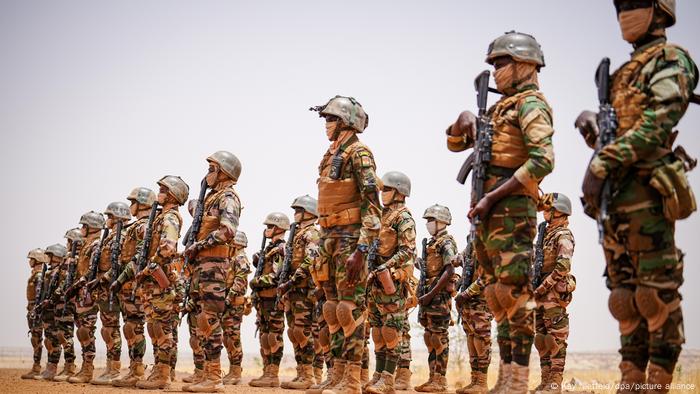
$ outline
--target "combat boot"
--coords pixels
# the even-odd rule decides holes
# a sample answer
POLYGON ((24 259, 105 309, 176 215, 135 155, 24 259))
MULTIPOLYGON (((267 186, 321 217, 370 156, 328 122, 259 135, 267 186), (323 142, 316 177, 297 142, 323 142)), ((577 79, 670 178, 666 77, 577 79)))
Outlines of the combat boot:
POLYGON ((292 380, 288 381, 281 382, 280 387, 280 388, 285 389, 290 389, 289 384, 293 382, 295 382, 299 380, 301 375, 301 365, 297 365, 296 368, 296 375, 292 380))
POLYGON ((64 367, 63 369, 58 375, 54 376, 53 381, 59 382, 63 382, 65 381, 76 373, 76 366, 74 362, 67 362, 69 363, 64 363, 64 367))
POLYGON ((348 363, 345 367, 343 377, 337 385, 331 388, 323 390, 322 394, 361 394, 361 371, 362 369, 360 364, 348 363))
POLYGON ((57 363, 48 363, 45 370, 39 375, 35 376, 34 379, 37 380, 52 380, 55 375, 56 377, 57 369, 57 363))
POLYGON ((511 376, 510 380, 508 384, 508 393, 519 394, 528 394, 528 379, 529 367, 520 365, 516 363, 511 363, 511 376))
POLYGON ((447 385, 446 376, 435 372, 431 383, 426 385, 422 387, 422 392, 447 392, 447 385))
POLYGON ((92 362, 83 361, 80 371, 72 377, 68 378, 68 382, 73 383, 88 383, 92 379, 94 370, 94 366, 92 362))
POLYGON ((645 372, 638 368, 633 362, 629 361, 623 361, 619 364, 619 368, 621 372, 620 389, 616 392, 619 394, 636 393, 639 391, 633 390, 623 390, 623 388, 628 388, 641 387, 646 381, 646 377, 645 372))
POLYGON ((262 378, 252 383, 252 381, 248 384, 254 387, 279 387, 279 379, 278 375, 279 371, 279 366, 274 364, 270 364, 262 378))
POLYGON ((229 373, 225 376, 224 376, 222 380, 224 385, 236 385, 240 383, 242 369, 240 365, 230 365, 229 369, 229 373))
POLYGON ((563 372, 552 372, 550 370, 547 382, 542 388, 535 390, 535 394, 558 394, 562 392, 562 388, 563 372))
POLYGON ((33 379, 36 377, 34 376, 39 376, 41 372, 41 365, 38 363, 34 363, 31 370, 28 372, 22 375, 21 376, 22 379, 33 379))
POLYGON ((111 385, 113 380, 118 378, 120 373, 121 365, 120 361, 116 361, 108 360, 107 363, 107 367, 103 374, 91 380, 90 383, 96 385, 111 385))
POLYGON ((542 365, 541 368, 541 380, 540 384, 531 392, 536 392, 543 389, 549 385, 549 377, 551 366, 549 365, 542 365))
POLYGON ((313 373, 316 384, 316 385, 320 384, 323 380, 323 369, 321 368, 314 367, 313 369, 313 373))
POLYGON ((203 377, 203 369, 195 368, 194 372, 190 375, 183 378, 183 382, 188 383, 198 383, 203 377))
POLYGON ((415 387, 414 390, 420 392, 424 392, 424 388, 429 386, 433 384, 434 379, 436 378, 436 374, 432 372, 431 372, 429 376, 428 381, 415 387))
POLYGON ((380 375, 380 377, 375 383, 371 385, 366 388, 366 392, 373 394, 395 394, 395 384, 394 375, 387 371, 383 371, 380 375))
POLYGON ((399 368, 396 373, 396 377, 394 386, 395 390, 411 390, 411 379, 412 373, 409 368, 399 368))
POLYGON ((205 364, 204 373, 204 379, 200 383, 189 386, 187 391, 194 392, 224 392, 224 385, 221 376, 221 366, 219 361, 212 361, 205 364))
POLYGON ((511 378, 512 368, 512 363, 506 363, 502 360, 500 360, 498 373, 496 385, 489 391, 489 394, 508 394, 508 385, 511 378))
POLYGON ((132 361, 129 367, 129 372, 126 376, 112 380, 112 385, 116 387, 135 387, 137 382, 143 379, 145 374, 145 368, 143 362, 136 362, 132 361))
POLYGON ((371 385, 374 385, 381 377, 381 373, 376 371, 373 374, 372 379, 362 384, 362 388, 363 394, 367 388, 371 385))
POLYGON ((664 368, 659 365, 654 363, 650 363, 648 367, 647 374, 647 383, 649 387, 660 387, 660 390, 652 390, 650 389, 642 391, 644 393, 668 393, 673 378, 672 374, 668 373, 664 368))
POLYGON ((289 388, 297 390, 305 390, 309 388, 313 385, 313 375, 312 366, 305 364, 301 366, 299 379, 297 381, 293 381, 289 383, 289 388))
POLYGON ((161 363, 157 363, 154 367, 151 373, 146 380, 140 380, 136 383, 136 387, 142 389, 162 389, 166 388, 170 386, 170 372, 171 368, 169 364, 161 363))
POLYGON ((257 378, 252 379, 249 381, 249 385, 253 387, 259 387, 254 385, 258 384, 258 382, 263 380, 266 379, 267 375, 268 375, 269 365, 264 365, 262 375, 257 378))
POLYGON ((345 369, 345 362, 341 360, 336 359, 333 363, 333 365, 327 374, 327 380, 326 380, 316 387, 312 387, 305 391, 305 394, 321 394, 325 390, 333 387, 339 384, 343 378, 345 369))
POLYGON ((456 394, 484 394, 488 392, 487 383, 487 374, 477 371, 472 370, 471 375, 471 380, 470 384, 462 388, 456 390, 456 394))

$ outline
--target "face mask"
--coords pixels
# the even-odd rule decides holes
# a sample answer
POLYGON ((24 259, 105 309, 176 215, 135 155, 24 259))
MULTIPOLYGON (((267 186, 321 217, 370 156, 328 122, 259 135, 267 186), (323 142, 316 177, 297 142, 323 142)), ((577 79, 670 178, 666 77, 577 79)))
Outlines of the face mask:
POLYGON ((325 126, 326 128, 326 134, 329 140, 329 141, 333 141, 337 140, 338 135, 337 131, 338 131, 339 122, 338 121, 335 121, 331 122, 326 122, 325 126))
POLYGON ((114 227, 115 223, 114 219, 110 217, 106 219, 106 227, 110 228, 114 227))
POLYGON ((494 79, 496 83, 497 89, 504 93, 509 94, 515 93, 518 87, 532 84, 537 85, 538 83, 536 66, 533 64, 521 62, 513 62, 494 71, 494 79))
POLYGON ((510 89, 513 83, 513 74, 514 64, 510 63, 495 70, 494 73, 494 79, 498 90, 505 93, 509 89, 510 89))
POLYGON ((431 236, 434 236, 437 232, 437 222, 435 221, 428 221, 426 225, 427 230, 431 236))
POLYGON ((158 202, 161 206, 165 204, 167 199, 167 194, 165 193, 159 193, 157 199, 158 202))
POLYGON ((396 193, 392 190, 390 191, 383 191, 381 195, 382 203, 382 205, 387 206, 389 205, 393 202, 394 198, 394 193, 396 193))
POLYGON ((647 34, 653 18, 654 10, 651 6, 647 8, 639 8, 620 12, 618 18, 622 34, 624 40, 630 43, 636 42, 647 34))

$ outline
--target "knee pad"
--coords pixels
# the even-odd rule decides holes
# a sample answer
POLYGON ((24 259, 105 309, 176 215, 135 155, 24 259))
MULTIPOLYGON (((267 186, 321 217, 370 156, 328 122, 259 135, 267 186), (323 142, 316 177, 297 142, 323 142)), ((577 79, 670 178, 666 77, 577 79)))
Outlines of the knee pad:
POLYGON ((612 289, 608 302, 609 309, 612 315, 619 323, 619 330, 622 335, 629 335, 636 329, 641 321, 641 316, 635 304, 635 292, 630 289, 621 287, 612 289))
POLYGON ((380 350, 386 346, 385 342, 381 332, 381 328, 379 327, 372 327, 371 331, 371 335, 373 340, 374 346, 376 351, 380 350))
POLYGON ((224 337, 224 344, 227 349, 227 350, 229 353, 235 350, 236 344, 233 337, 229 336, 225 336, 227 337, 224 337))
POLYGON ((646 319, 648 323, 648 331, 653 332, 661 328, 666 321, 670 313, 679 308, 680 304, 680 300, 677 296, 674 300, 667 304, 660 298, 658 289, 646 286, 637 286, 634 296, 640 315, 646 319))
POLYGON ((304 328, 300 326, 294 326, 293 330, 292 331, 292 336, 294 339, 293 343, 297 344, 300 348, 304 348, 307 344, 309 341, 308 335, 304 332, 304 328))
POLYGON ((274 333, 269 333, 268 336, 268 340, 269 348, 271 353, 275 353, 279 348, 283 346, 283 342, 278 338, 278 334, 274 333))
POLYGON ((543 334, 537 333, 534 337, 534 345, 538 352, 540 357, 544 357, 546 354, 547 347, 545 343, 545 337, 543 334))
POLYGON ((80 327, 77 331, 77 336, 82 346, 84 346, 89 343, 90 339, 90 335, 89 330, 87 327, 80 327))
POLYGON ((429 353, 430 353, 435 350, 431 338, 431 334, 429 331, 425 331, 423 336, 424 342, 429 353))
POLYGON ((135 331, 136 325, 134 322, 128 321, 124 324, 123 330, 127 343, 132 343, 135 339, 136 335, 135 331))
POLYGON ((328 352, 330 349, 330 332, 328 328, 329 327, 324 327, 319 333, 319 341, 318 341, 324 353, 328 352))
POLYGON ((353 334, 358 327, 362 327, 364 329, 364 324, 365 317, 363 313, 356 321, 353 315, 353 311, 358 308, 355 302, 344 300, 339 302, 336 308, 336 315, 338 323, 342 328, 345 336, 347 337, 353 334))
POLYGON ((202 312, 202 313, 197 314, 197 318, 196 327, 198 334, 206 338, 210 336, 213 331, 208 319, 206 313, 202 312))
POLYGON ((473 336, 473 345, 476 352, 477 356, 482 357, 483 357, 487 354, 490 349, 490 347, 488 346, 486 341, 480 337, 475 336, 474 338, 473 336))
POLYGON ((400 338, 398 331, 392 327, 387 327, 385 326, 381 328, 381 334, 388 349, 393 349, 399 344, 400 338))
POLYGON ((497 323, 501 322, 505 316, 505 309, 501 305, 496 295, 496 284, 492 284, 487 286, 484 290, 484 296, 486 300, 487 304, 493 315, 497 323))
POLYGON ((338 305, 338 301, 332 301, 328 300, 324 303, 322 313, 323 311, 323 316, 328 325, 329 330, 331 335, 335 333, 340 329, 340 325, 337 318, 336 313, 336 309, 338 305))
POLYGON ((109 327, 102 327, 100 331, 103 340, 108 348, 110 348, 113 344, 112 331, 109 327))
POLYGON ((546 334, 544 337, 544 343, 546 347, 546 352, 551 356, 552 356, 556 355, 559 351, 559 346, 554 336, 550 334, 546 334))
POLYGON ((44 344, 49 354, 53 352, 54 348, 52 341, 47 337, 45 337, 44 340, 44 344))
POLYGON ((431 341, 432 345, 435 350, 436 354, 440 354, 444 351, 447 346, 441 341, 442 337, 442 335, 437 333, 432 333, 431 336, 431 341))
POLYGON ((189 341, 189 343, 194 354, 195 353, 201 352, 202 349, 201 348, 199 339, 195 336, 190 336, 189 341))
POLYGON ((262 351, 262 352, 265 356, 269 356, 271 352, 270 351, 270 346, 268 340, 269 334, 263 332, 260 336, 260 343, 262 351))

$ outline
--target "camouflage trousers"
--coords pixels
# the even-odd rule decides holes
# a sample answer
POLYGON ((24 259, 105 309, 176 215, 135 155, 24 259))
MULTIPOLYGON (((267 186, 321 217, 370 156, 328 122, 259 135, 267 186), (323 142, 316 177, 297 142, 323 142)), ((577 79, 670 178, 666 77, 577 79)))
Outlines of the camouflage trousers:
POLYGON ((280 365, 283 354, 284 345, 283 340, 284 324, 284 311, 278 309, 276 301, 276 298, 260 298, 256 305, 257 315, 257 322, 260 335, 260 343, 261 347, 260 352, 264 366, 271 365, 280 365))
POLYGON ((295 360, 298 365, 309 365, 313 363, 314 355, 314 339, 312 335, 312 315, 315 304, 312 299, 308 297, 308 293, 307 289, 295 289, 289 291, 285 297, 285 311, 287 326, 287 335, 293 345, 295 360))
POLYGON ((366 287, 368 272, 366 263, 360 274, 358 283, 352 285, 348 283, 345 263, 348 257, 357 249, 357 238, 351 237, 342 237, 334 238, 328 237, 322 239, 319 253, 320 265, 327 265, 329 269, 329 280, 322 283, 327 302, 324 306, 324 314, 327 321, 338 321, 338 326, 329 326, 331 337, 331 350, 333 357, 355 364, 361 363, 364 351, 366 310, 366 287), (349 313, 337 313, 340 308, 352 311, 349 313), (329 314, 335 314, 333 318, 329 320, 329 314))
MULTIPOLYGON (((62 349, 59 338, 60 332, 54 315, 53 310, 46 310, 42 315, 42 323, 44 334, 44 345, 47 351, 47 359, 49 363, 59 363, 62 349)), ((51 305, 48 309, 53 309, 51 305)))
POLYGON ((361 369, 369 369, 369 343, 371 332, 371 328, 368 321, 366 321, 365 328, 365 333, 363 347, 363 351, 361 363, 361 369))
POLYGON ((449 340, 448 331, 451 321, 451 309, 452 299, 450 294, 444 290, 435 296, 427 306, 422 306, 419 315, 419 322, 424 328, 424 341, 429 352, 429 367, 431 374, 435 374, 446 375, 449 356, 449 340))
MULTIPOLYGON (((38 324, 34 327, 29 311, 27 314, 27 322, 29 329, 30 336, 30 340, 33 350, 33 360, 34 364, 40 364, 43 350, 42 342, 43 340, 43 324, 38 324)), ((34 307, 31 304, 30 307, 34 307)))
POLYGON ((558 372, 563 373, 565 364, 567 344, 567 340, 569 333, 569 318, 566 309, 558 304, 550 301, 538 302, 538 306, 535 314, 536 329, 535 340, 535 346, 539 353, 541 366, 549 366, 551 372, 558 372))
POLYGON ((178 358, 179 331, 179 322, 180 324, 179 316, 179 312, 175 312, 175 319, 172 320, 172 325, 173 347, 171 348, 170 365, 171 369, 175 370, 177 364, 178 358))
POLYGON ((205 356, 204 351, 201 340, 198 336, 197 331, 197 324, 198 314, 196 310, 192 310, 188 315, 187 319, 190 338, 189 342, 192 350, 195 368, 200 370, 204 368, 205 356))
POLYGON ((644 371, 649 361, 660 366, 669 373, 673 372, 684 342, 683 315, 680 305, 681 297, 678 290, 683 282, 683 253, 676 247, 674 238, 675 224, 666 220, 659 206, 626 213, 611 214, 605 224, 604 249, 607 265, 606 269, 607 285, 611 292, 609 303, 614 317, 626 316, 620 321, 621 341, 620 353, 623 361, 630 361, 644 371), (635 305, 636 310, 630 310, 629 305, 635 305))
POLYGON ((498 323, 509 320, 500 327, 508 327, 508 333, 499 331, 499 346, 501 359, 505 362, 513 361, 524 366, 528 365, 534 336, 534 314, 535 304, 529 278, 529 272, 532 253, 532 245, 536 230, 536 208, 533 199, 523 196, 509 196, 498 202, 492 209, 489 215, 478 225, 475 246, 477 260, 483 265, 486 282, 491 284, 485 289, 485 298, 498 323), (500 346, 506 342, 506 334, 510 345, 500 346))
POLYGON ((153 344, 154 352, 154 358, 157 363, 171 365, 173 351, 177 351, 173 335, 173 327, 177 321, 177 317, 174 310, 175 306, 176 298, 174 291, 170 289, 161 290, 155 283, 147 282, 143 287, 143 299, 147 330, 153 344))
POLYGON ((206 361, 219 361, 223 347, 223 333, 222 320, 225 309, 226 285, 226 275, 230 265, 227 259, 212 258, 211 257, 196 259, 196 274, 199 279, 198 285, 200 297, 198 300, 197 335, 204 350, 206 361))
POLYGON ((96 353, 95 336, 98 308, 97 304, 94 304, 82 306, 80 304, 82 297, 77 297, 75 303, 75 319, 76 335, 81 346, 81 352, 83 363, 93 363, 96 353))
POLYGON ((241 366, 243 356, 243 352, 241 338, 241 328, 245 306, 243 305, 227 306, 222 319, 224 338, 224 345, 226 349, 230 365, 241 366))
POLYGON ((116 296, 114 299, 114 304, 110 307, 108 298, 103 299, 98 302, 99 312, 102 327, 101 330, 101 336, 105 343, 107 351, 107 360, 115 361, 119 361, 121 357, 121 349, 122 343, 120 329, 120 305, 116 296))
POLYGON ((129 357, 132 362, 142 362, 146 348, 146 341, 144 333, 145 315, 141 297, 134 297, 134 302, 130 301, 132 290, 128 289, 120 294, 120 304, 122 317, 124 321, 123 332, 128 348, 129 357))
POLYGON ((381 287, 376 281, 372 281, 370 287, 370 298, 368 318, 372 337, 375 351, 376 371, 379 372, 387 371, 393 373, 398 365, 399 359, 399 348, 402 338, 404 329, 407 323, 407 317, 405 309, 405 300, 402 289, 401 283, 396 283, 396 292, 391 295, 386 295, 381 287))
POLYGON ((477 295, 468 300, 462 308, 460 312, 461 313, 462 327, 467 337, 467 341, 469 356, 471 370, 486 373, 491 360, 491 324, 493 317, 486 303, 485 299, 481 296, 477 295))
POLYGON ((402 368, 409 369, 412 359, 411 344, 410 325, 407 320, 405 325, 402 331, 402 337, 400 342, 398 348, 399 357, 398 368, 402 368))
POLYGON ((324 364, 328 367, 330 367, 331 360, 330 351, 330 335, 327 323, 323 317, 323 303, 326 301, 324 297, 317 301, 313 309, 312 330, 312 334, 314 341, 314 354, 313 367, 321 369, 323 368, 324 364))
POLYGON ((64 361, 68 363, 73 363, 76 358, 74 343, 74 304, 69 302, 66 306, 65 313, 63 311, 64 303, 57 304, 55 309, 56 313, 55 318, 58 331, 57 335, 63 351, 64 361))

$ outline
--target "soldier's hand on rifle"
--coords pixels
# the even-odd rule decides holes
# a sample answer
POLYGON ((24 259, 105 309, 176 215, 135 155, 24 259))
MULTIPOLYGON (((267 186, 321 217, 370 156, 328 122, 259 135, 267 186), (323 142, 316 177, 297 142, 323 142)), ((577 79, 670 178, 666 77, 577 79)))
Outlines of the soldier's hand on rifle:
POLYGON ((257 268, 258 263, 260 256, 259 252, 255 252, 252 257, 252 263, 255 268, 257 268))
POLYGON ((459 254, 454 255, 451 260, 451 264, 456 268, 457 267, 462 267, 464 263, 464 260, 461 253, 457 253, 459 254))
POLYGON ((364 253, 357 249, 347 258, 346 263, 346 271, 348 283, 349 285, 353 285, 357 283, 364 264, 364 253))
POLYGON ((187 248, 183 253, 186 257, 190 259, 194 259, 198 253, 203 247, 203 245, 199 242, 195 242, 187 248))
POLYGON ((292 282, 291 280, 282 284, 278 287, 277 292, 278 296, 281 297, 289 291, 292 286, 292 282))
POLYGON ((114 294, 118 293, 122 286, 122 284, 117 280, 115 281, 110 286, 110 292, 114 294))
POLYGON ((87 288, 90 290, 94 289, 94 287, 96 287, 98 283, 98 279, 96 278, 87 283, 87 288))
POLYGON ((536 298, 539 298, 543 296, 547 293, 547 289, 544 286, 540 285, 534 290, 534 294, 536 298))
POLYGON ((584 201, 590 206, 597 208, 599 205, 600 196, 604 182, 604 179, 599 178, 593 174, 590 168, 588 168, 584 177, 582 188, 584 201))
POLYGON ((470 296, 467 291, 464 291, 460 293, 455 297, 455 302, 457 306, 461 308, 464 303, 470 298, 470 296))
POLYGON ((461 136, 466 135, 473 140, 476 140, 477 118, 472 112, 468 111, 463 111, 453 125, 449 129, 449 134, 453 136, 461 136))
POLYGON ((584 110, 577 118, 575 122, 575 126, 579 131, 586 141, 596 139, 599 133, 599 130, 597 122, 597 115, 595 112, 584 110))
POLYGON ((434 297, 433 293, 431 292, 429 292, 419 298, 419 301, 420 305, 425 306, 429 305, 434 297))
POLYGON ((486 193, 473 208, 472 207, 468 214, 469 219, 473 219, 475 217, 483 218, 486 217, 495 202, 492 197, 491 193, 486 193))

